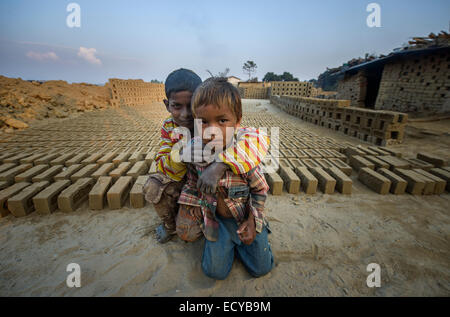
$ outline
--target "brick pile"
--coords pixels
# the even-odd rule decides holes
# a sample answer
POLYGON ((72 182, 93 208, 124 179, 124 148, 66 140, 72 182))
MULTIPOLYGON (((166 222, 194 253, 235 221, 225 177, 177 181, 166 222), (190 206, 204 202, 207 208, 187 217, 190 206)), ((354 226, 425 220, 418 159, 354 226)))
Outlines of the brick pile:
POLYGON ((156 102, 162 101, 165 97, 164 84, 144 82, 142 79, 135 80, 109 79, 109 85, 111 92, 111 104, 114 106, 121 106, 126 105, 130 106, 147 105, 156 102))
POLYGON ((367 142, 382 146, 402 143, 404 138, 404 132, 407 121, 408 115, 403 113, 389 111, 373 110, 355 107, 350 107, 350 100, 323 99, 317 98, 278 96, 271 96, 271 103, 279 107, 288 113, 308 122, 340 132, 367 142))

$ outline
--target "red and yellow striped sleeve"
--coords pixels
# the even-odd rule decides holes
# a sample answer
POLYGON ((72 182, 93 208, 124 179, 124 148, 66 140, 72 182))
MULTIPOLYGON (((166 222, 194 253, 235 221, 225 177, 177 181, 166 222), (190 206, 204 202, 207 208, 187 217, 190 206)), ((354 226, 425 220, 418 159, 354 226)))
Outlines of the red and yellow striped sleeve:
POLYGON ((181 181, 186 173, 186 165, 180 161, 179 156, 179 149, 173 148, 177 142, 173 142, 170 136, 171 133, 177 126, 171 117, 165 120, 161 129, 161 136, 159 146, 159 150, 155 158, 155 163, 156 161, 158 171, 169 177, 175 181, 181 181))
POLYGON ((247 173, 254 168, 259 165, 266 155, 270 144, 270 139, 264 131, 253 128, 240 128, 237 132, 236 137, 236 141, 233 146, 226 149, 223 153, 219 154, 219 159, 224 163, 228 165, 235 174, 240 174, 247 173))

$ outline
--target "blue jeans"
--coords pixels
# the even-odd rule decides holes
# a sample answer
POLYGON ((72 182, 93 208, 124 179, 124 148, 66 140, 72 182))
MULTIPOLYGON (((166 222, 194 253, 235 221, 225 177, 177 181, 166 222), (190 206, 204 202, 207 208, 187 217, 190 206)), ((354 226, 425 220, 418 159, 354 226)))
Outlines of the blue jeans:
POLYGON ((273 267, 273 257, 270 245, 268 242, 268 231, 264 225, 262 232, 256 234, 256 238, 251 245, 246 245, 241 242, 236 232, 238 228, 237 223, 234 218, 227 219, 216 215, 219 225, 219 237, 217 241, 210 241, 205 239, 204 249, 202 259, 202 269, 205 275, 215 279, 222 280, 226 278, 230 272, 233 264, 235 251, 238 257, 242 262, 250 274, 255 277, 260 277, 270 272, 273 267))

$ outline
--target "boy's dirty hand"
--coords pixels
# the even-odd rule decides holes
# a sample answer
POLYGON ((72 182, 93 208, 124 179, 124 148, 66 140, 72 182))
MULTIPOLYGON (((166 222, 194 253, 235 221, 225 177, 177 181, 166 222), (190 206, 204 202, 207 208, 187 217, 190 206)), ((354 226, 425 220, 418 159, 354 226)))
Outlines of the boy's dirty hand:
POLYGON ((196 208, 191 206, 192 207, 188 209, 191 216, 192 217, 199 221, 201 221, 203 217, 202 213, 200 208, 196 208))
POLYGON ((251 212, 247 220, 242 223, 239 227, 237 231, 239 238, 243 243, 247 245, 251 245, 256 237, 256 227, 254 217, 252 213, 251 212))
POLYGON ((197 184, 197 188, 202 192, 206 194, 213 194, 216 192, 220 178, 222 177, 224 173, 227 168, 227 165, 221 162, 214 162, 207 167, 202 173, 198 179, 197 184))

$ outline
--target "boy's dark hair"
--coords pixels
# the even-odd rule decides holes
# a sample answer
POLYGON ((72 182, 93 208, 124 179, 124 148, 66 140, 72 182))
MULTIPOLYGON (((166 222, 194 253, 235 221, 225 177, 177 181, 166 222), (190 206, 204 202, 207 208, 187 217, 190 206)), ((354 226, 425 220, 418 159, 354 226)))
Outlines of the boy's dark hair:
POLYGON ((181 68, 174 71, 169 74, 165 82, 165 92, 168 100, 170 97, 171 93, 175 93, 181 91, 189 91, 193 93, 195 90, 202 82, 201 78, 191 70, 181 68))
POLYGON ((219 106, 224 106, 228 107, 239 121, 242 117, 242 104, 238 89, 228 82, 227 77, 213 77, 204 81, 195 91, 191 101, 193 115, 196 116, 196 109, 199 107, 211 104, 219 106))

